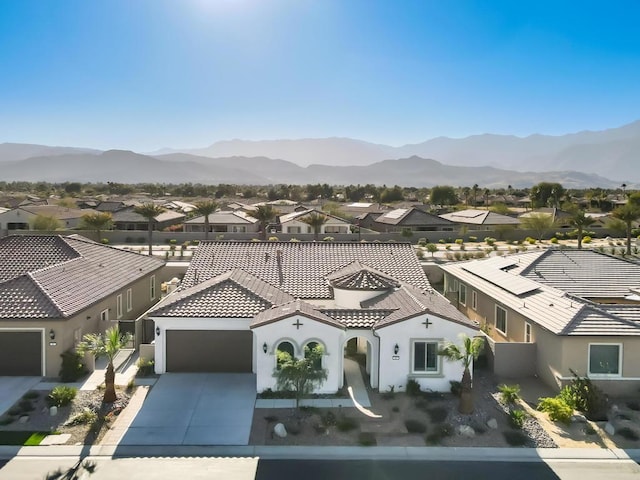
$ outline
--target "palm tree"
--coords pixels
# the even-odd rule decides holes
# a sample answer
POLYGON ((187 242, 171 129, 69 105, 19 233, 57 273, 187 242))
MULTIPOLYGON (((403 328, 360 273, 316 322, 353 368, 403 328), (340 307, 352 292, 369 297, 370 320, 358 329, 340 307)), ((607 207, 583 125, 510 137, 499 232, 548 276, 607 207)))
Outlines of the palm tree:
POLYGON ((324 215, 317 213, 313 212, 300 219, 303 222, 309 225, 313 229, 314 235, 314 240, 318 240, 318 236, 321 230, 322 225, 323 225, 327 222, 328 218, 324 215))
POLYGON ((465 202, 465 204, 468 208, 469 204, 469 200, 471 192, 471 191, 470 187, 464 187, 462 191, 465 202))
POLYGON ((209 215, 213 214, 217 210, 218 206, 215 201, 206 201, 202 202, 196 203, 196 207, 195 212, 199 215, 204 216, 205 240, 208 240, 208 236, 210 228, 209 219, 209 215))
POLYGON ((145 218, 148 222, 148 239, 149 245, 148 252, 151 257, 152 254, 152 247, 153 243, 152 241, 153 227, 156 217, 166 210, 162 207, 152 203, 147 203, 142 205, 141 205, 134 208, 134 211, 145 218))
POLYGON ((611 212, 611 216, 625 223, 626 229, 626 255, 631 255, 631 237, 632 223, 640 218, 640 208, 632 204, 628 203, 623 206, 617 208, 611 212))
POLYGON ((111 403, 117 400, 115 388, 115 374, 113 361, 118 352, 127 346, 132 337, 130 333, 121 333, 117 325, 106 330, 104 334, 93 333, 84 335, 83 340, 77 347, 77 352, 81 355, 87 353, 91 353, 96 358, 106 356, 108 360, 108 364, 105 373, 105 390, 102 402, 111 403))
POLYGON ((483 196, 484 202, 486 206, 486 209, 489 210, 489 201, 490 191, 487 187, 483 192, 483 196))
POLYGON ((469 338, 466 334, 461 335, 462 343, 462 347, 450 342, 448 342, 442 347, 438 353, 450 361, 461 361, 464 367, 461 385, 461 393, 459 407, 459 411, 464 414, 472 414, 474 409, 473 402, 472 380, 470 370, 473 360, 477 359, 483 348, 484 344, 484 338, 480 337, 469 338))
POLYGON ((479 191, 479 187, 478 184, 474 184, 471 189, 472 196, 473 200, 473 208, 475 208, 477 203, 477 196, 479 191))
POLYGON ((255 218, 259 221, 262 234, 262 239, 266 241, 267 235, 267 227, 268 223, 276 217, 279 213, 273 206, 268 204, 258 206, 255 210, 247 212, 248 215, 255 218))
POLYGON ((105 230, 110 229, 112 224, 113 218, 111 213, 107 212, 96 212, 92 213, 88 213, 82 216, 81 225, 82 228, 88 229, 96 231, 97 241, 101 241, 101 231, 105 230))
POLYGON ((586 216, 584 210, 577 210, 569 220, 570 225, 571 225, 577 229, 578 250, 582 248, 582 241, 583 233, 584 229, 592 225, 595 221, 592 217, 586 216))

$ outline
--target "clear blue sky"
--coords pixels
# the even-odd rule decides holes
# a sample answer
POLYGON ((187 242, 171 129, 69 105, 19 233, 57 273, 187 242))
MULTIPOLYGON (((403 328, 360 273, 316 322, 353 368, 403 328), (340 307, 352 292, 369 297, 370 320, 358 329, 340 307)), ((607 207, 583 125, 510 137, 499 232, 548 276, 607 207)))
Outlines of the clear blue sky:
POLYGON ((0 142, 21 142, 148 151, 163 147, 200 147, 225 138, 262 139, 342 136, 395 145, 419 142, 441 135, 458 137, 485 132, 522 135, 534 133, 559 134, 581 130, 614 127, 640 119, 640 1, 401 0, 0 0, 0 142))

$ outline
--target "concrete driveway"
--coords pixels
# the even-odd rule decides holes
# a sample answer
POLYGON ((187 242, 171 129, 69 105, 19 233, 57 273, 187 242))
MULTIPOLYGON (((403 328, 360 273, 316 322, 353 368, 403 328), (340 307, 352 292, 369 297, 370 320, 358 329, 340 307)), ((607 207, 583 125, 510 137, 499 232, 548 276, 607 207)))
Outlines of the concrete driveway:
POLYGON ((22 377, 18 376, 14 377, 4 376, 0 378, 0 416, 4 413, 27 392, 30 390, 42 380, 42 377, 22 377))
POLYGON ((214 373, 167 373, 162 375, 151 389, 142 407, 121 441, 119 445, 248 445, 256 396, 256 380, 254 374, 214 373))

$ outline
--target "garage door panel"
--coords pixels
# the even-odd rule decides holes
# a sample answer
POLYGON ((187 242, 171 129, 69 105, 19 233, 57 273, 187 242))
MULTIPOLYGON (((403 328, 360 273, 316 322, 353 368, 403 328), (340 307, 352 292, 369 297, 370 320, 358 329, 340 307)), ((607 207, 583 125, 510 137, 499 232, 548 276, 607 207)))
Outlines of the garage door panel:
POLYGON ((40 331, 10 332, 0 331, 0 376, 42 376, 42 335, 40 331))
POLYGON ((248 373, 252 372, 253 335, 251 331, 205 331, 167 330, 166 347, 167 372, 219 372, 248 373))

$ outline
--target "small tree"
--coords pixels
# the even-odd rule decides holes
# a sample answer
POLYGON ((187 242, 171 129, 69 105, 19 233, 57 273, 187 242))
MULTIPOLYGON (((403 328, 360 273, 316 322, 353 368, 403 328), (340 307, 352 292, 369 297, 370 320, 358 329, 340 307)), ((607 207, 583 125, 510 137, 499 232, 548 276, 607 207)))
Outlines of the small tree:
POLYGON ((117 400, 115 388, 115 375, 113 361, 118 352, 124 348, 130 341, 132 337, 130 333, 121 333, 117 325, 106 330, 104 334, 93 333, 84 335, 83 340, 78 346, 76 350, 81 355, 88 353, 92 354, 96 359, 106 355, 108 361, 108 365, 105 374, 105 390, 102 402, 111 403, 117 400))
POLYGON ((578 244, 577 248, 580 249, 582 248, 582 241, 584 229, 592 225, 595 221, 594 219, 586 215, 583 210, 576 210, 573 214, 569 221, 571 225, 577 229, 577 238, 578 244))
POLYGON ((472 414, 474 409, 473 399, 472 381, 470 367, 473 361, 477 359, 484 345, 484 338, 480 337, 471 338, 465 334, 461 335, 462 347, 448 341, 437 353, 450 361, 461 361, 464 367, 464 370, 461 383, 461 391, 459 407, 459 411, 464 414, 472 414))
POLYGON ((327 379, 328 373, 327 369, 319 368, 323 354, 323 350, 322 346, 318 345, 312 348, 305 347, 304 351, 305 353, 304 358, 297 359, 285 351, 277 351, 278 367, 273 374, 276 379, 278 390, 283 390, 294 391, 296 403, 296 408, 299 408, 300 399, 304 396, 312 392, 315 388, 320 386, 327 379))
POLYGON ((303 222, 307 224, 312 228, 314 235, 314 240, 318 240, 318 237, 321 230, 322 225, 323 225, 327 222, 328 218, 324 215, 313 212, 300 219, 303 222))
POLYGON ((267 227, 268 223, 274 219, 279 213, 271 204, 257 206, 256 210, 246 212, 248 215, 255 218, 259 221, 262 234, 262 240, 266 242, 267 236, 267 227))
POLYGON ((35 216, 31 222, 31 226, 33 230, 44 231, 54 231, 61 227, 60 221, 56 218, 50 215, 44 215, 40 214, 35 216))
POLYGON ((626 239, 626 255, 631 255, 631 237, 632 223, 640 218, 640 208, 633 204, 629 203, 617 208, 611 213, 612 217, 625 223, 626 239))
POLYGON ((554 226, 554 220, 551 215, 543 213, 535 213, 535 212, 525 217, 521 217, 521 226, 526 229, 533 230, 536 234, 538 241, 541 241, 545 233, 549 230, 554 226))
POLYGON ((152 238, 153 234, 153 226, 156 221, 156 217, 165 211, 163 207, 156 205, 152 203, 147 203, 140 206, 134 208, 134 211, 145 218, 148 223, 148 252, 150 257, 152 254, 153 242, 152 238))
POLYGON ((430 252, 433 259, 435 253, 438 251, 438 247, 437 245, 432 243, 428 243, 426 246, 427 251, 430 252))
POLYGON ((111 213, 107 212, 96 212, 92 213, 89 213, 82 216, 81 227, 84 228, 96 231, 98 243, 101 239, 101 231, 111 228, 113 218, 111 213))
POLYGON ((208 237, 210 228, 209 215, 213 214, 217 210, 218 206, 215 201, 206 201, 202 202, 196 203, 196 208, 195 210, 196 214, 203 216, 204 218, 205 240, 208 240, 208 237))

